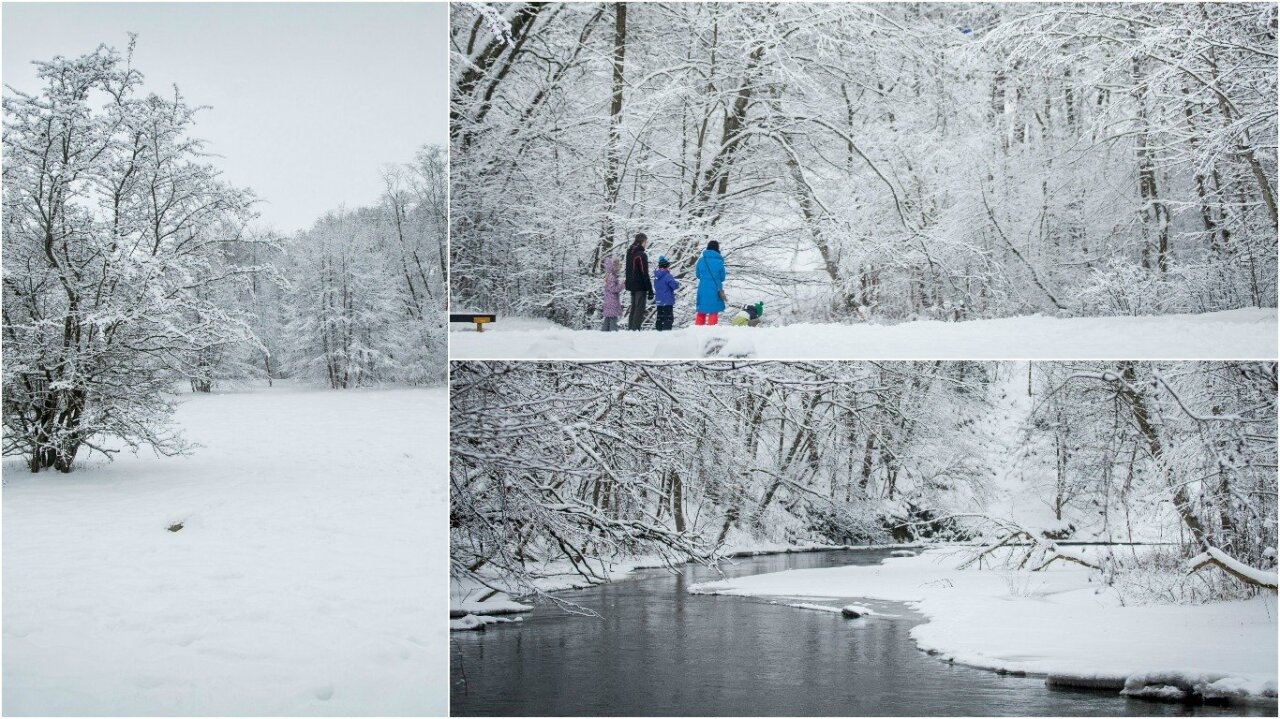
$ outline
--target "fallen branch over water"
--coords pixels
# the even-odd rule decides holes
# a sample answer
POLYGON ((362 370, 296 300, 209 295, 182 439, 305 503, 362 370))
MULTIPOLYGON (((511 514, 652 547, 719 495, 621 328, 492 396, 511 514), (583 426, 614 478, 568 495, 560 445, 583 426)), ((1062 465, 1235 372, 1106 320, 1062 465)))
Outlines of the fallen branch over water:
POLYGON ((1072 562, 1090 569, 1100 570, 1098 565, 1080 555, 1065 551, 1053 540, 1046 538, 1036 531, 1025 527, 1008 520, 979 514, 966 515, 952 515, 977 519, 992 526, 997 534, 993 540, 979 547, 975 554, 956 568, 963 569, 976 564, 981 568, 983 560, 1003 548, 1010 550, 1010 555, 1006 562, 1011 564, 1016 554, 1021 554, 1021 559, 1017 565, 1017 569, 1023 569, 1038 554, 1041 562, 1030 571, 1041 571, 1054 562, 1060 560, 1072 562))

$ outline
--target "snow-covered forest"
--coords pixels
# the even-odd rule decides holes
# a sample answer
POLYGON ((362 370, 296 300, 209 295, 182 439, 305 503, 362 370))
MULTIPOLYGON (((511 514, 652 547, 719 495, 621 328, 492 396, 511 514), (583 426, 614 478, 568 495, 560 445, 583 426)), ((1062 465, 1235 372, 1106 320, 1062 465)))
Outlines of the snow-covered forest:
POLYGON ((678 279, 690 279, 699 250, 712 238, 723 247, 732 297, 766 301, 777 318, 818 321, 992 318, 1045 312, 1079 316, 1205 312, 1276 305, 1276 6, 1268 3, 976 4, 651 3, 467 4, 452 7, 452 299, 455 306, 546 318, 577 329, 597 324, 603 260, 621 257, 634 232, 647 232, 651 256, 667 255, 678 279))
POLYGON ((284 282, 268 284, 263 312, 257 315, 262 335, 272 339, 276 352, 254 352, 263 362, 263 373, 302 376, 336 389, 388 383, 435 384, 445 381, 447 342, 444 314, 447 270, 447 161, 441 147, 424 147, 410 164, 384 169, 385 192, 380 205, 337 210, 318 220, 313 228, 286 242, 276 255, 275 266, 284 268, 284 282), (279 367, 270 365, 272 354, 280 356, 279 367))
POLYGON ((1196 602, 1251 594, 1259 588, 1248 572, 1187 574, 1186 561, 1208 551, 1230 569, 1276 576, 1276 365, 1268 363, 729 362, 455 363, 451 383, 451 566, 456 585, 525 594, 568 583, 597 583, 635 562, 715 561, 731 552, 760 547, 951 541, 1019 546, 1012 564, 1031 569, 1060 560, 1089 565, 1130 601, 1196 602), (1057 541, 1170 543, 1166 549, 1139 555, 1119 546, 1099 560, 1084 560, 1057 541))
POLYGON ((148 447, 162 454, 180 453, 185 445, 170 423, 172 393, 184 386, 201 393, 247 380, 293 378, 341 389, 387 383, 427 384, 443 382, 446 347, 444 320, 447 226, 445 152, 425 146, 410 163, 384 169, 385 193, 375 206, 336 210, 299 235, 285 238, 255 222, 258 199, 251 190, 225 183, 210 148, 199 138, 199 110, 175 88, 166 96, 144 90, 142 73, 132 64, 133 42, 125 52, 105 46, 81 57, 59 57, 40 64, 41 91, 29 95, 7 87, 4 99, 4 454, 25 456, 32 472, 51 467, 67 473, 88 450, 110 455, 126 448, 148 447))

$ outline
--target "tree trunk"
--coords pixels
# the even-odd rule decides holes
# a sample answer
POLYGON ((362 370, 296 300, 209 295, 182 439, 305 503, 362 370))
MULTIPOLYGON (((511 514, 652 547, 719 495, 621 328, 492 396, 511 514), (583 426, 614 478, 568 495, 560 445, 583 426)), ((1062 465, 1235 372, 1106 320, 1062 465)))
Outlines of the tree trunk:
POLYGON ((675 530, 680 533, 684 532, 686 528, 683 504, 683 483, 682 479, 677 471, 673 469, 671 473, 671 501, 675 530))
POLYGON ((1120 394, 1132 408, 1135 423, 1147 442, 1149 453, 1173 493, 1173 503, 1180 517, 1192 535, 1198 547, 1204 544, 1204 528, 1191 505, 1191 501, 1184 484, 1177 482, 1169 473, 1163 462, 1163 446, 1146 401, 1144 397, 1136 391, 1135 385, 1137 381, 1136 369, 1133 362, 1126 362, 1122 364, 1121 376, 1124 381, 1118 384, 1120 394))

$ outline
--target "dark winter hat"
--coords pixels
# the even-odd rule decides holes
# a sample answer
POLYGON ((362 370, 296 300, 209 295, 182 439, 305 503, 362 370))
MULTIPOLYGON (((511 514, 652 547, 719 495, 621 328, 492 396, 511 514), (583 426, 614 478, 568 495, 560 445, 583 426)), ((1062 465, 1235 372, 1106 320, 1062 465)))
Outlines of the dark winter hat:
POLYGON ((658 266, 664 268, 669 266, 669 260, 664 256, 660 255, 658 259, 658 266))
POLYGON ((710 240, 707 245, 707 249, 713 250, 719 252, 720 248, 718 241, 714 240, 710 240))
POLYGON ((635 243, 647 242, 647 236, 645 233, 641 232, 635 235, 635 243))

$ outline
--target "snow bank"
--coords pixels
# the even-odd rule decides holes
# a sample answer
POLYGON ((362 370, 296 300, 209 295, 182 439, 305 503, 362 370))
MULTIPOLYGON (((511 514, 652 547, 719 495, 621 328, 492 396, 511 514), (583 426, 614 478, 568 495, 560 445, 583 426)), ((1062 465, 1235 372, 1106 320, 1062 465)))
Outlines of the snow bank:
POLYGON ((1033 316, 961 322, 920 321, 891 325, 837 325, 803 324, 749 328, 728 326, 686 328, 669 332, 603 332, 592 330, 570 330, 545 320, 503 316, 481 334, 470 325, 451 325, 450 350, 452 359, 622 359, 728 357, 750 357, 762 359, 886 359, 1109 359, 1117 357, 1139 357, 1147 359, 1275 358, 1277 351, 1277 314, 1275 308, 1252 308, 1194 315, 1064 318, 1033 316))
POLYGON ((450 620, 450 631, 459 631, 482 630, 487 626, 491 624, 523 622, 523 617, 503 617, 468 614, 460 618, 450 620))
POLYGON ((326 391, 297 390, 278 386, 272 390, 184 397, 176 417, 189 439, 204 445, 189 457, 122 456, 113 464, 83 467, 70 475, 25 473, 17 462, 6 462, 3 501, 3 708, 6 715, 441 715, 448 711, 446 603, 438 584, 448 572, 444 554, 447 523, 446 437, 447 399, 444 390, 326 391), (167 531, 176 520, 184 523, 180 532, 167 531))
MULTIPOLYGON (((729 560, 754 556, 822 551, 868 551, 898 548, 920 548, 920 544, 860 545, 833 545, 808 542, 790 544, 760 540, 739 536, 722 548, 721 556, 729 560)), ((503 586, 502 577, 488 576, 484 584, 451 578, 450 591, 450 614, 454 619, 469 613, 481 614, 490 612, 477 611, 481 607, 494 606, 498 602, 509 602, 517 606, 528 606, 510 601, 507 594, 500 594, 482 603, 477 598, 492 593, 491 586, 503 586)), ((607 583, 632 578, 636 571, 648 569, 666 569, 668 565, 660 557, 647 555, 616 559, 584 558, 607 583)), ((533 582, 541 592, 554 592, 586 588, 594 585, 576 572, 569 561, 555 561, 545 563, 536 569, 541 576, 533 582)), ((519 588, 507 586, 509 593, 520 594, 519 588)))
POLYGON ((691 593, 826 598, 860 597, 912 603, 929 621, 910 630, 918 646, 947 660, 997 671, 1052 677, 1055 683, 1132 689, 1133 694, 1161 692, 1156 685, 1185 686, 1217 699, 1274 701, 1276 695, 1277 627, 1274 594, 1248 600, 1195 606, 1122 607, 1114 596, 1092 582, 1089 570, 1067 565, 1036 573, 954 569, 962 557, 954 551, 934 549, 917 557, 889 558, 881 565, 795 570, 693 585, 691 593))
MULTIPOLYGON (((527 587, 517 586, 500 576, 486 576, 483 583, 470 579, 450 578, 450 616, 469 613, 481 613, 473 610, 497 601, 508 601, 519 606, 528 606, 508 599, 508 595, 523 596, 529 591, 527 587), (482 602, 477 598, 491 593, 494 586, 503 586, 508 592, 498 594, 495 598, 482 602)), ((536 576, 532 583, 538 591, 546 593, 586 588, 594 585, 576 571, 571 563, 566 560, 545 562, 536 567, 529 566, 536 576)), ((608 560, 597 558, 584 559, 605 582, 628 578, 635 570, 665 567, 659 557, 635 557, 624 560, 608 560)))
POLYGON ((451 602, 450 609, 451 616, 460 615, 483 615, 488 616, 521 613, 532 611, 532 606, 513 601, 503 595, 482 601, 474 600, 451 602))

